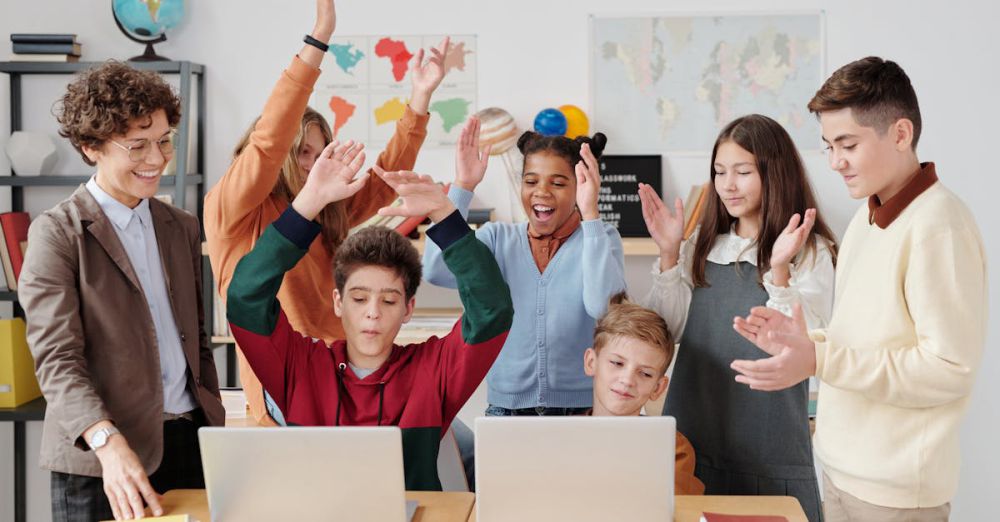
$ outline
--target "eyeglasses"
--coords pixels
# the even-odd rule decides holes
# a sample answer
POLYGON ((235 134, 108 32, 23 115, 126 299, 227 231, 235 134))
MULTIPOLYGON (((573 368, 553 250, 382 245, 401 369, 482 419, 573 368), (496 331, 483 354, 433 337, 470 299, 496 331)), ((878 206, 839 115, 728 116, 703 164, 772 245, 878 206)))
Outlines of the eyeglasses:
MULTIPOLYGON (((130 146, 123 145, 113 140, 109 141, 127 152, 130 161, 138 163, 146 159, 152 149, 150 145, 150 141, 146 139, 140 139, 130 146)), ((168 158, 172 156, 174 152, 173 135, 175 134, 171 133, 155 142, 164 158, 168 158)))

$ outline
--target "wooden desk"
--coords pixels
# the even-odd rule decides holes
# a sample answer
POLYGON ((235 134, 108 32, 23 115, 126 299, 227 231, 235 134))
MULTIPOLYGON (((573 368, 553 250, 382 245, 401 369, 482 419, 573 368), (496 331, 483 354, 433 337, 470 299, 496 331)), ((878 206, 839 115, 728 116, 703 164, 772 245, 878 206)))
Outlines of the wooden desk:
MULTIPOLYGON (((674 522, 698 522, 703 512, 707 511, 716 513, 750 515, 778 515, 786 517, 789 522, 808 522, 804 512, 795 497, 773 496, 676 496, 675 501, 675 515, 674 522)), ((474 508, 469 518, 469 522, 476 522, 476 516, 474 508)))
MULTIPOLYGON (((413 518, 413 522, 466 522, 472 512, 475 497, 473 493, 451 492, 438 492, 406 491, 406 500, 418 501, 418 507, 413 518)), ((205 490, 173 490, 163 494, 162 505, 166 515, 187 514, 201 522, 210 522, 209 510, 205 490)))

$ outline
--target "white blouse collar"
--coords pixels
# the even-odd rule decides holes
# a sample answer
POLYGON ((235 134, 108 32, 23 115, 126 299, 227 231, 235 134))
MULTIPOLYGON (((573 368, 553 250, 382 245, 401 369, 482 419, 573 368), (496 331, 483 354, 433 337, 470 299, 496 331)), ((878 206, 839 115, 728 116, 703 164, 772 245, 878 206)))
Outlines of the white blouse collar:
POLYGON ((740 237, 733 228, 729 233, 718 235, 707 257, 708 261, 718 264, 728 264, 745 261, 755 266, 757 265, 757 247, 755 238, 746 238, 740 237))

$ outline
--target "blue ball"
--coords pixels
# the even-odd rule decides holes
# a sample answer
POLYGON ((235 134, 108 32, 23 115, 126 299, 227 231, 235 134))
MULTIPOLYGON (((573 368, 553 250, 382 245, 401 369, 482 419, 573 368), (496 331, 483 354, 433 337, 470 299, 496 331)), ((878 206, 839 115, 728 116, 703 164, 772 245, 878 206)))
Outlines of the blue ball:
POLYGON ((534 130, 539 133, 545 136, 560 136, 565 134, 568 125, 566 117, 561 111, 551 108, 547 108, 538 113, 534 121, 534 130))

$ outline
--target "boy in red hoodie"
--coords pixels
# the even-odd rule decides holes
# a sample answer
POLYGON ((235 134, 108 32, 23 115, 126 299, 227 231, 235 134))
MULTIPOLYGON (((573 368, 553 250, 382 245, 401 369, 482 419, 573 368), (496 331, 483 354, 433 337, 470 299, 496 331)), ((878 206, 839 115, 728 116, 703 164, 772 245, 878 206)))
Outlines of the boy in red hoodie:
POLYGON ((228 290, 227 313, 234 335, 254 371, 291 425, 398 426, 402 429, 405 483, 407 490, 441 490, 436 463, 440 437, 485 376, 504 343, 514 315, 509 290, 490 251, 479 241, 437 184, 428 177, 405 172, 378 174, 404 198, 401 206, 381 209, 380 213, 413 216, 428 215, 435 224, 426 235, 443 250, 446 263, 457 278, 465 314, 447 336, 405 346, 392 344, 400 328, 412 315, 421 274, 420 255, 407 239, 383 227, 366 228, 349 237, 336 251, 335 266, 334 312, 342 319, 347 339, 328 344, 303 336, 291 328, 276 297, 284 275, 305 255, 321 228, 313 219, 328 203, 349 197, 361 189, 367 178, 353 179, 364 160, 360 148, 341 145, 335 141, 324 151, 292 205, 263 233, 254 248, 238 263, 228 290))

